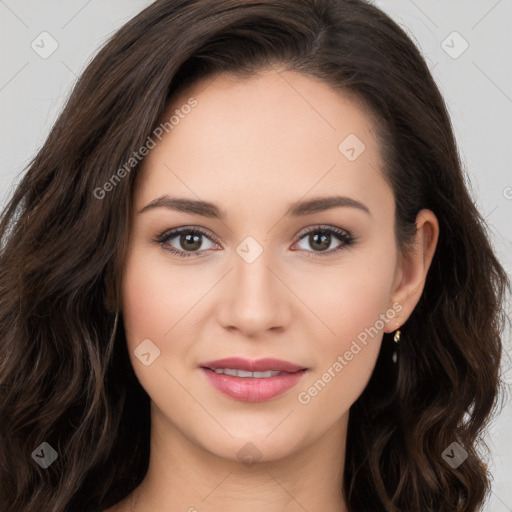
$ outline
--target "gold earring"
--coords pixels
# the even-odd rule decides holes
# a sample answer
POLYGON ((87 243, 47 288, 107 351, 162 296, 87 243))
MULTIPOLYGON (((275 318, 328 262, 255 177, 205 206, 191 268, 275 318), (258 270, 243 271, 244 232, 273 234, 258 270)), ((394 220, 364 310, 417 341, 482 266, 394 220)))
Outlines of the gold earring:
MULTIPOLYGON (((394 341, 395 343, 399 343, 401 333, 400 329, 397 329, 395 332, 394 337, 394 341)), ((396 322, 397 327, 398 326, 398 322, 396 322)))

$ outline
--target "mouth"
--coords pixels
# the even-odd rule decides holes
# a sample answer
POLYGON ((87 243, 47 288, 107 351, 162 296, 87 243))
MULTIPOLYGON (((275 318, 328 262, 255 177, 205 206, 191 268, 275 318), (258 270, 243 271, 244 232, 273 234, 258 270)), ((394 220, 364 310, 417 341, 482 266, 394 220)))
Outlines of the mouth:
POLYGON ((270 358, 253 361, 240 358, 229 358, 200 364, 200 369, 212 386, 224 395, 239 401, 252 402, 260 402, 269 400, 284 393, 299 382, 308 369, 286 361, 270 358))
POLYGON ((212 371, 218 374, 230 375, 231 376, 243 378, 268 378, 289 373, 296 373, 294 372, 285 372, 273 370, 263 371, 258 372, 258 371, 253 372, 244 370, 227 368, 223 368, 213 369, 207 367, 203 369, 212 371))
MULTIPOLYGON (((206 368, 213 371, 220 370, 246 372, 254 373, 263 372, 276 371, 284 373, 294 373, 306 369, 305 367, 284 360, 273 358, 265 358, 257 360, 251 360, 239 357, 230 357, 201 363, 200 367, 206 368)), ((240 377, 245 377, 249 376, 242 373, 240 377)), ((236 376, 229 372, 226 374, 236 376)))

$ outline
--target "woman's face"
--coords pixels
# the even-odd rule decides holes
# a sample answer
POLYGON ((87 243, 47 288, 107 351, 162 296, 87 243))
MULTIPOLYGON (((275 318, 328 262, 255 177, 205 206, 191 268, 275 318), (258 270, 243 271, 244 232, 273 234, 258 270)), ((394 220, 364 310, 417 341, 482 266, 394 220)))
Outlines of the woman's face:
MULTIPOLYGON (((175 99, 166 119, 176 114, 171 128, 148 154, 136 182, 130 240, 123 276, 122 306, 129 353, 138 379, 151 398, 153 426, 163 435, 185 438, 198 447, 223 458, 240 459, 242 454, 269 460, 280 458, 306 447, 332 429, 345 429, 349 409, 364 389, 372 373, 384 331, 391 332, 404 321, 396 292, 402 276, 394 235, 394 197, 381 172, 382 160, 369 116, 346 95, 299 73, 270 71, 241 82, 222 74, 196 85, 175 99), (221 375, 203 368, 207 362, 235 357, 253 361, 268 357, 286 361, 307 370, 269 378, 221 375), (183 211, 172 207, 171 198, 206 203, 183 211), (336 206, 324 209, 322 201, 300 208, 302 202, 342 196, 336 206), (185 228, 181 234, 170 231, 185 228)), ((233 362, 218 364, 225 368, 240 368, 233 362)))

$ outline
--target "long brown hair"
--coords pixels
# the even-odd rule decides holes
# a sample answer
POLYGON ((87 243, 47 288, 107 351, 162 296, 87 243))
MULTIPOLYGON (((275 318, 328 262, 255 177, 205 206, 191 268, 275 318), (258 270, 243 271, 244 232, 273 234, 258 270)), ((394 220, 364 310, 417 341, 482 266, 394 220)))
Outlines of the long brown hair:
POLYGON ((133 184, 139 165, 127 170, 125 165, 158 126, 171 98, 186 86, 213 73, 227 72, 243 78, 275 64, 319 79, 340 91, 350 91, 372 113, 385 161, 384 173, 395 194, 397 244, 405 251, 415 232, 415 217, 421 208, 431 209, 439 219, 440 237, 421 299, 403 328, 398 365, 390 364, 390 337, 386 333, 371 382, 351 409, 343 488, 351 512, 401 511, 476 512, 489 491, 488 473, 478 446, 498 396, 501 335, 505 318, 503 303, 509 282, 490 245, 487 229, 468 192, 447 109, 422 56, 405 32, 378 8, 364 0, 157 0, 115 33, 84 71, 42 148, 32 160, 0 218, 0 509, 10 512, 91 512, 110 507, 130 493, 142 481, 149 462, 149 399, 130 366, 122 320, 114 330, 121 267, 127 242, 133 184), (45 441, 59 456, 46 470, 38 466, 30 454, 45 441), (454 469, 442 454, 454 441, 469 457, 454 469), (112 176, 125 166, 123 178, 111 183, 112 176))

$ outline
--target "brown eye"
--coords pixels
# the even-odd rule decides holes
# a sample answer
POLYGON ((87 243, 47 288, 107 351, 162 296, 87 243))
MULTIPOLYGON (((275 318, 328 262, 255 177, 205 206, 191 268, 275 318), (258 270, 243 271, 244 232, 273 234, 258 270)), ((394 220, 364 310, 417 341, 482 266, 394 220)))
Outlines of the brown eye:
POLYGON ((211 247, 204 247, 204 241, 205 239, 214 244, 209 237, 207 233, 197 228, 181 228, 165 232, 154 240, 154 243, 158 244, 167 251, 181 257, 189 257, 197 253, 202 253, 211 247))
POLYGON ((183 234, 179 235, 179 244, 186 250, 190 250, 195 251, 199 250, 202 243, 201 236, 203 235, 199 234, 192 234, 183 234))
POLYGON ((301 249, 310 252, 318 253, 318 255, 329 254, 333 254, 354 242, 354 238, 347 231, 337 228, 317 227, 311 229, 302 235, 299 240, 300 242, 305 241, 309 247, 301 247, 301 249))

